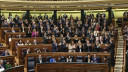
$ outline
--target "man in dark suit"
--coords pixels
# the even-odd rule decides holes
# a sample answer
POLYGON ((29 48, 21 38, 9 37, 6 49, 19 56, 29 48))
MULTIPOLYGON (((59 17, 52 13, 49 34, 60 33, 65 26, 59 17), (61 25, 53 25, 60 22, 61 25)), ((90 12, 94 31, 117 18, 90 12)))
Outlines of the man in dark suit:
POLYGON ((68 17, 65 12, 63 16, 64 18, 68 18, 68 17))
POLYGON ((95 41, 95 37, 92 32, 90 38, 89 36, 90 40, 90 42, 92 45, 95 41))
POLYGON ((58 50, 58 43, 57 45, 56 41, 55 39, 53 44, 52 42, 52 52, 57 52, 58 50))
POLYGON ((7 48, 2 54, 2 56, 9 56, 10 54, 7 48))
POLYGON ((87 54, 87 56, 85 58, 85 62, 90 63, 91 63, 92 59, 93 58, 89 55, 91 54, 87 54))
POLYGON ((124 17, 126 15, 127 17, 128 13, 126 10, 123 14, 124 17))
POLYGON ((103 38, 105 44, 108 44, 110 39, 107 33, 105 33, 105 36, 103 38))
POLYGON ((38 17, 38 21, 39 20, 41 19, 42 21, 42 17, 41 12, 38 17))
POLYGON ((63 42, 61 44, 61 52, 67 52, 67 50, 66 41, 64 39, 63 42))
POLYGON ((94 15, 91 11, 90 18, 90 19, 94 18, 94 15))
POLYGON ((115 46, 112 40, 110 38, 110 47, 109 45, 108 49, 111 54, 111 63, 113 67, 115 64, 114 56, 115 54, 115 46))
POLYGON ((44 20, 47 19, 48 21, 48 16, 45 12, 44 19, 44 20))
POLYGON ((24 58, 26 55, 27 54, 32 53, 30 52, 30 48, 28 48, 24 53, 24 58))
POLYGON ((89 41, 87 39, 86 44, 84 47, 85 47, 84 50, 85 48, 85 52, 92 52, 92 47, 89 41))
POLYGON ((69 34, 68 32, 66 38, 65 36, 66 43, 70 43, 71 39, 69 35, 69 34))
POLYGON ((99 57, 96 56, 98 55, 94 54, 92 58, 92 61, 90 62, 95 63, 100 63, 100 61, 99 57))
POLYGON ((44 61, 43 57, 40 55, 39 55, 37 59, 37 63, 43 63, 44 61))
POLYGON ((18 23, 19 19, 18 15, 15 15, 15 18, 13 19, 16 24, 18 23))

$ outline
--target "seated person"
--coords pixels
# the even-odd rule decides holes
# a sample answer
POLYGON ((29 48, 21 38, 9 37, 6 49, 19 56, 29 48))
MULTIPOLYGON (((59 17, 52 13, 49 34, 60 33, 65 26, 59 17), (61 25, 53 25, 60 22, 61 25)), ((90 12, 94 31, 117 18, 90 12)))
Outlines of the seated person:
POLYGON ((82 45, 80 40, 79 39, 78 44, 76 50, 76 52, 84 52, 83 45, 82 45))
POLYGON ((87 42, 85 46, 85 52, 92 52, 92 47, 90 42, 89 41, 88 39, 87 42))
POLYGON ((62 61, 61 57, 58 57, 58 62, 62 62, 62 61))
POLYGON ((91 54, 87 54, 87 56, 85 58, 85 62, 90 63, 91 63, 92 59, 93 58, 89 55, 91 54))
POLYGON ((0 72, 4 71, 5 69, 3 65, 3 60, 0 60, 0 72))
POLYGON ((64 39, 62 43, 60 43, 61 48, 61 52, 67 52, 67 45, 65 40, 64 39))
POLYGON ((5 65, 5 69, 11 68, 11 65, 9 61, 7 61, 5 65))
POLYGON ((57 52, 58 50, 58 43, 57 45, 56 40, 54 40, 54 42, 52 44, 52 52, 57 52))
POLYGON ((34 30, 33 28, 32 37, 38 37, 38 33, 35 28, 34 30))
POLYGON ((22 41, 23 40, 19 40, 17 45, 24 45, 22 41))
POLYGON ((82 34, 81 38, 81 42, 84 43, 86 43, 86 39, 85 34, 82 34))
POLYGON ((45 32, 43 38, 43 43, 46 44, 49 42, 47 40, 49 39, 47 35, 46 34, 45 32))
POLYGON ((95 35, 94 37, 93 33, 90 34, 92 35, 88 38, 90 38, 90 42, 91 44, 94 43, 95 39, 95 35))
POLYGON ((91 64, 92 63, 100 63, 100 59, 98 58, 96 54, 94 54, 92 58, 91 64))
POLYGON ((54 57, 50 59, 50 63, 55 63, 56 61, 55 57, 53 56, 54 57))
POLYGON ((39 55, 36 61, 38 62, 36 63, 43 63, 44 61, 43 57, 40 55, 39 55))
POLYGON ((73 61, 70 55, 69 55, 66 60, 68 61, 66 62, 72 62, 73 61))
POLYGON ((31 53, 30 48, 29 47, 24 53, 24 58, 26 55, 27 54, 31 53))
POLYGON ((16 32, 13 27, 11 31, 13 33, 15 33, 16 32))
POLYGON ((93 52, 100 52, 101 51, 101 47, 100 46, 99 41, 96 41, 96 43, 93 49, 93 52))
POLYGON ((73 40, 72 42, 71 40, 71 44, 68 45, 69 51, 67 52, 75 52, 76 47, 73 40))
POLYGON ((78 36, 76 34, 74 37, 74 43, 78 43, 78 36))
POLYGON ((31 45, 30 41, 28 39, 25 43, 25 45, 31 45))
POLYGON ((7 48, 2 54, 2 56, 9 56, 10 54, 7 48))
POLYGON ((105 36, 103 38, 105 44, 108 44, 110 39, 107 33, 105 33, 105 36))
POLYGON ((2 45, 4 44, 0 44, 0 47, 4 46, 2 45))
POLYGON ((38 43, 36 39, 34 39, 33 42, 34 45, 37 45, 38 43))
POLYGON ((71 39, 69 35, 69 34, 68 32, 66 38, 65 36, 66 43, 70 43, 71 39))
POLYGON ((108 62, 106 55, 103 59, 103 63, 108 63, 108 62))

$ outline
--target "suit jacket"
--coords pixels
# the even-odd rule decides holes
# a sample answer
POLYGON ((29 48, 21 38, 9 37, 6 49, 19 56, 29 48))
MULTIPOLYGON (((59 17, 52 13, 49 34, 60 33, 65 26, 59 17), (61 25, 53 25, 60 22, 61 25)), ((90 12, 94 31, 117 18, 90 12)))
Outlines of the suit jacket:
POLYGON ((100 60, 97 56, 96 58, 92 57, 93 64, 94 63, 100 63, 100 60))
POLYGON ((106 42, 108 44, 110 39, 108 36, 107 39, 104 35, 103 39, 105 44, 106 42))
MULTIPOLYGON (((40 61, 38 57, 37 59, 37 63, 40 63, 40 61)), ((44 60, 42 57, 42 60, 41 58, 43 64, 44 60)))
POLYGON ((67 52, 67 49, 66 44, 61 44, 61 52, 67 52))
POLYGON ((57 52, 58 50, 58 45, 57 45, 53 43, 52 46, 52 52, 57 52))
POLYGON ((87 43, 85 46, 85 52, 92 52, 92 47, 91 46, 87 46, 87 43))
POLYGON ((48 19, 48 15, 44 15, 44 19, 48 19))
POLYGON ((76 51, 76 52, 80 52, 80 49, 81 49, 81 52, 84 52, 84 50, 83 46, 80 48, 80 46, 77 46, 76 51))
MULTIPOLYGON (((88 57, 86 55, 85 60, 85 62, 88 62, 88 57)), ((90 64, 92 60, 92 57, 90 57, 90 64)))
POLYGON ((91 19, 94 18, 94 14, 90 14, 90 17, 91 19))

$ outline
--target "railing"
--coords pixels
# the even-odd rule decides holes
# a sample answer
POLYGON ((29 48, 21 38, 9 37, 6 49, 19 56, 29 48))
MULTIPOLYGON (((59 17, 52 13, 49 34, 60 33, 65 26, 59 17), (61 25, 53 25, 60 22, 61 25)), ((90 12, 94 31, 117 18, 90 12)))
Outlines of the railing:
POLYGON ((123 70, 125 70, 126 62, 127 61, 126 58, 126 39, 124 39, 124 57, 123 62, 124 60, 123 65, 123 70))

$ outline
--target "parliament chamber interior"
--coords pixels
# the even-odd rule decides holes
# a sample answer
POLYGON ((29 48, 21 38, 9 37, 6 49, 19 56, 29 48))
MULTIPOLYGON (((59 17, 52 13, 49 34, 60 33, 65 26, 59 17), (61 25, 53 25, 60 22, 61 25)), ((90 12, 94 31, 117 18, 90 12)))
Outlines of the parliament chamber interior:
POLYGON ((128 72, 128 15, 128 0, 0 0, 0 72, 128 72))

